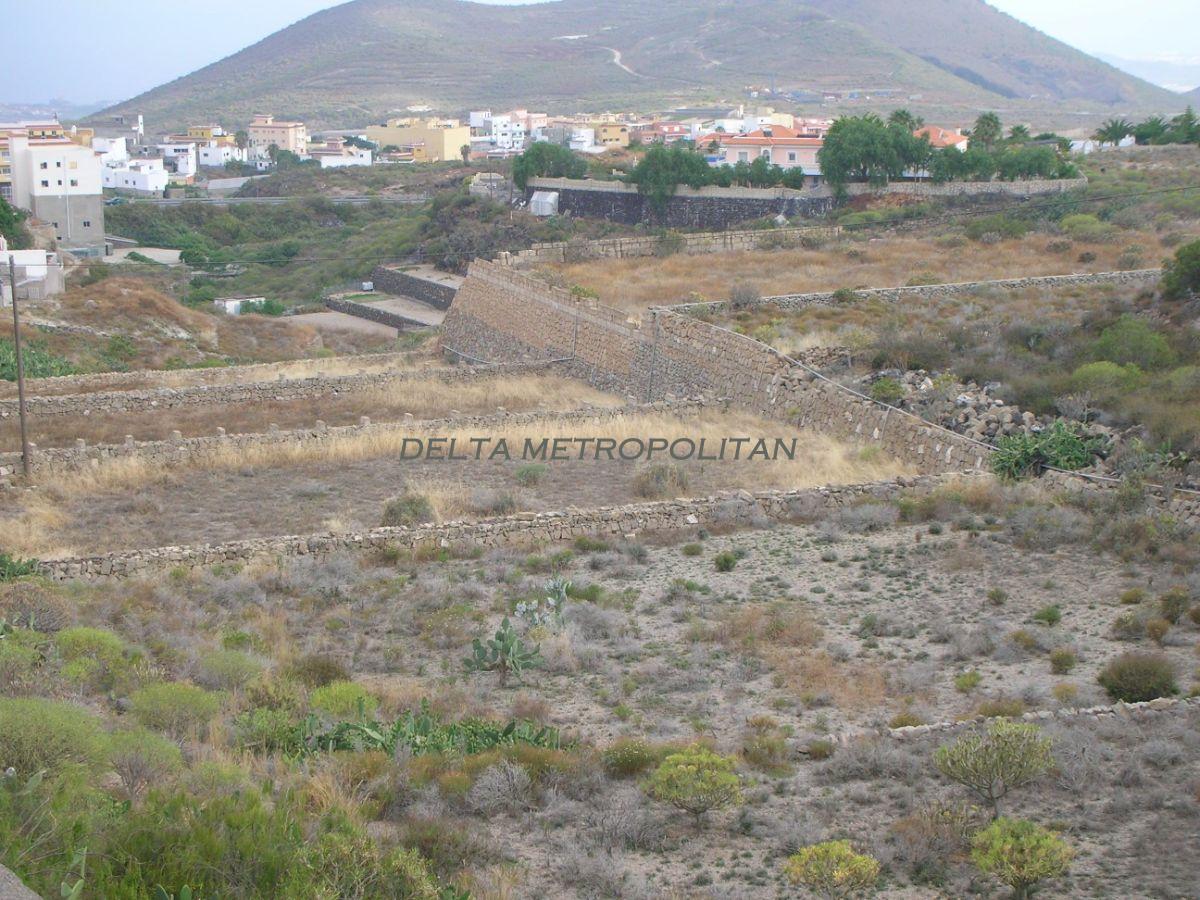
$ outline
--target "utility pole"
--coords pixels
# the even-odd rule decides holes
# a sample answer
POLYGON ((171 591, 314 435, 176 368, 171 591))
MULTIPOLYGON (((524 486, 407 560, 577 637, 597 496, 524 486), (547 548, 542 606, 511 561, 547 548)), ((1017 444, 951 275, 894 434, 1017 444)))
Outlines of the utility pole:
POLYGON ((19 421, 22 451, 22 472, 27 479, 30 475, 31 463, 27 427, 23 364, 19 314, 16 292, 17 281, 16 275, 15 257, 10 254, 8 262, 9 280, 13 313, 14 330, 13 335, 18 392, 19 421))

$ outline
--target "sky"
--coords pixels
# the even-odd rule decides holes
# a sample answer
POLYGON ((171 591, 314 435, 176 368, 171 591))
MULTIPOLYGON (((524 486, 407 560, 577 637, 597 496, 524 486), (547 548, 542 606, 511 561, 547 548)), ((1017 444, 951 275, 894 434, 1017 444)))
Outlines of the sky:
MULTIPOLYGON (((0 56, 0 102, 42 102, 56 97, 78 103, 123 100, 231 54, 281 28, 319 10, 337 5, 342 0, 204 0, 203 4, 172 3, 161 0, 123 0, 118 4, 89 0, 0 0, 0 20, 5 38, 0 56)), ((1200 85, 1200 18, 1194 0, 992 0, 992 5, 1082 50, 1108 58, 1166 64, 1137 72, 1174 88, 1200 85)), ((487 0, 508 5, 519 0, 487 0)))

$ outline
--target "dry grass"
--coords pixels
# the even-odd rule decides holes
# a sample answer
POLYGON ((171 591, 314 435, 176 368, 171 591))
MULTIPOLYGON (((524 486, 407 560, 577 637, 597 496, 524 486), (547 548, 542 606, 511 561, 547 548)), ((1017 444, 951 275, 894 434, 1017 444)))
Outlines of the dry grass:
MULTIPOLYGON (((445 380, 436 377, 420 378, 316 400, 267 401, 251 404, 206 404, 137 412, 92 413, 86 416, 31 416, 31 440, 41 447, 73 446, 78 437, 92 444, 121 443, 128 434, 139 440, 165 440, 177 429, 186 437, 213 435, 220 426, 231 434, 265 432, 272 423, 286 430, 312 427, 318 418, 331 426, 356 424, 363 415, 377 422, 399 421, 406 412, 419 419, 446 417, 454 410, 468 415, 491 414, 501 407, 513 412, 537 409, 569 409, 585 404, 600 406, 619 406, 621 399, 592 389, 580 381, 552 375, 520 375, 468 381, 445 380)), ((13 418, 0 421, 0 449, 19 450, 19 426, 13 418)))
POLYGON ((582 285, 598 292, 602 303, 628 309, 696 300, 726 300, 735 285, 751 285, 763 296, 800 292, 903 285, 917 280, 950 282, 1114 270, 1124 247, 1137 244, 1147 248, 1150 266, 1157 262, 1158 239, 1153 233, 1127 232, 1111 244, 1078 244, 1069 252, 1050 252, 1046 245, 1054 238, 1038 232, 993 246, 971 241, 949 249, 930 237, 893 235, 881 239, 837 242, 824 248, 715 254, 701 258, 689 256, 592 261, 558 267, 558 273, 569 283, 582 285), (1084 249, 1097 257, 1086 264, 1077 260, 1084 249))

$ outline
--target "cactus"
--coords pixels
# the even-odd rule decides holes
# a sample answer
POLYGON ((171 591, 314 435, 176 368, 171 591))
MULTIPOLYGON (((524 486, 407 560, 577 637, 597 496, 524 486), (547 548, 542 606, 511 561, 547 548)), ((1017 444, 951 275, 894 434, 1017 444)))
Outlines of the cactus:
POLYGON ((540 647, 535 645, 531 651, 518 636, 506 617, 493 637, 485 642, 477 638, 472 643, 472 655, 464 659, 464 666, 467 672, 476 672, 493 671, 497 672, 500 686, 505 688, 510 673, 520 680, 525 669, 533 667, 541 663, 540 647))

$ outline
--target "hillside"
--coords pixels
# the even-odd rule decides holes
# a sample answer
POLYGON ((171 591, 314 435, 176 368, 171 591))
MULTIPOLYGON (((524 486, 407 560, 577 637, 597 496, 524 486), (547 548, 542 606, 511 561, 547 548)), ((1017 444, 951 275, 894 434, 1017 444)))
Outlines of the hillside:
POLYGON ((940 0, 903 6, 881 0, 813 0, 803 6, 786 0, 666 0, 653 4, 619 0, 601 5, 579 0, 523 6, 493 6, 454 0, 356 0, 311 16, 223 60, 97 114, 96 120, 115 113, 140 112, 156 127, 175 127, 207 118, 238 122, 258 110, 299 117, 316 126, 365 124, 419 102, 449 112, 482 105, 520 104, 557 110, 641 106, 741 98, 748 83, 831 91, 891 89, 930 102, 981 108, 1021 99, 1168 111, 1179 98, 1037 32, 977 0, 940 0))

